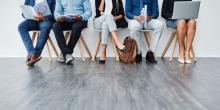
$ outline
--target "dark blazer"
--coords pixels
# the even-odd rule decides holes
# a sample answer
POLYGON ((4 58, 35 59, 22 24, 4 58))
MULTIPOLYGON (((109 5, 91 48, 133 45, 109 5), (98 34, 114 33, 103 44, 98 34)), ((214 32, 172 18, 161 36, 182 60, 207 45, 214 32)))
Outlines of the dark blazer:
MULTIPOLYGON (((116 1, 117 0, 112 0, 113 8, 111 13, 113 16, 117 16, 121 15, 124 17, 122 19, 116 21, 117 28, 126 28, 128 25, 127 21, 125 20, 124 15, 125 17, 124 10, 122 0, 118 0, 118 5, 116 1)), ((95 18, 102 16, 101 15, 101 11, 100 13, 99 7, 101 3, 101 0, 95 0, 96 14, 95 18)))
MULTIPOLYGON (((56 0, 47 0, 49 6, 51 11, 52 15, 47 16, 47 20, 51 21, 55 21, 54 17, 54 13, 56 0)), ((35 0, 25 0, 25 4, 24 2, 25 5, 34 6, 35 4, 35 0)))
POLYGON ((173 16, 174 2, 177 1, 193 1, 191 0, 163 0, 162 9, 162 16, 163 18, 168 19, 172 17, 173 16))

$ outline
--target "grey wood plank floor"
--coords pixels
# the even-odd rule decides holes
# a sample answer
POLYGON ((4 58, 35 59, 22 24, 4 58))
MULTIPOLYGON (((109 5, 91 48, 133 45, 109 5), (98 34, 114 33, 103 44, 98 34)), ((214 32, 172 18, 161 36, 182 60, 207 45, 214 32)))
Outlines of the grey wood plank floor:
POLYGON ((168 59, 163 60, 159 59, 158 64, 148 64, 144 62, 135 65, 131 64, 126 64, 115 62, 113 58, 109 58, 106 65, 100 65, 95 62, 82 62, 77 58, 73 65, 63 65, 55 62, 51 63, 45 58, 41 61, 33 68, 27 67, 24 63, 24 59, 20 58, 0 58, 0 110, 220 110, 220 58, 199 58, 198 62, 190 65, 177 64, 177 62, 169 63, 168 59))

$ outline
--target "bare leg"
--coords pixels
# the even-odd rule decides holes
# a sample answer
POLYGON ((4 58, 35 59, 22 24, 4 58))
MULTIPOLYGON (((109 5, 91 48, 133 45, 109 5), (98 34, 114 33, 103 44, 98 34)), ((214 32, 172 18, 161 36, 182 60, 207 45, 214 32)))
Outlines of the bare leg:
POLYGON ((179 52, 178 59, 184 59, 184 54, 185 48, 184 44, 185 38, 186 22, 185 20, 179 20, 177 26, 177 35, 179 47, 179 52))
POLYGON ((101 55, 100 60, 106 60, 106 51, 107 45, 105 44, 101 44, 101 55))
POLYGON ((194 38, 196 29, 196 21, 194 20, 189 20, 187 24, 187 32, 186 47, 185 56, 186 60, 190 60, 190 52, 194 38))
POLYGON ((111 34, 114 40, 116 45, 119 49, 123 49, 125 47, 120 41, 118 38, 118 36, 116 32, 117 31, 112 31, 111 34))

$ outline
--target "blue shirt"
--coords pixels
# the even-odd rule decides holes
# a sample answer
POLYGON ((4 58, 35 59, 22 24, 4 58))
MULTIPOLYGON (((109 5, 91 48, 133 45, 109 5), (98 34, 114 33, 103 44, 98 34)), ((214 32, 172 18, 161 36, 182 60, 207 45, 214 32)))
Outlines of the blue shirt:
POLYGON ((141 9, 145 6, 143 5, 147 5, 147 12, 148 16, 152 16, 155 20, 157 18, 159 14, 158 7, 158 1, 156 0, 126 0, 125 10, 126 16, 126 17, 130 19, 134 19, 134 16, 140 16, 141 14, 141 9), (144 4, 141 4, 142 3, 144 4))
POLYGON ((90 2, 90 0, 56 0, 56 5, 54 15, 56 20, 58 16, 67 15, 79 15, 84 19, 82 20, 86 21, 91 17, 92 13, 90 2))

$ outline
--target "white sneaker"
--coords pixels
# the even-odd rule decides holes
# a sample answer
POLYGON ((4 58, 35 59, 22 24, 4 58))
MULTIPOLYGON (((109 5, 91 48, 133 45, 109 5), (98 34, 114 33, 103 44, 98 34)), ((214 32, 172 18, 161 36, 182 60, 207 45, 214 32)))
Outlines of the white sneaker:
POLYGON ((62 53, 60 53, 60 54, 56 59, 57 62, 61 63, 65 63, 66 60, 65 59, 62 53))
POLYGON ((65 63, 67 64, 71 64, 74 60, 73 56, 70 54, 66 54, 66 59, 65 63))

